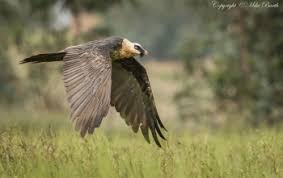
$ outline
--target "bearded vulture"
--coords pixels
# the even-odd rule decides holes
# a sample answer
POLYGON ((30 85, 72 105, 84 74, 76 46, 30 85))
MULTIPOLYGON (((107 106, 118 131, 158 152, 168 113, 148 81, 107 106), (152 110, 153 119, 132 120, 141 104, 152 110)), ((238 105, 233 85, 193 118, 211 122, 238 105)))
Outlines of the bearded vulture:
POLYGON ((115 107, 125 121, 127 125, 130 125, 135 133, 140 129, 145 139, 150 143, 149 134, 149 129, 156 144, 161 147, 158 137, 166 140, 161 131, 161 128, 166 130, 159 116, 156 108, 152 91, 146 70, 134 57, 138 55, 142 57, 148 53, 140 44, 131 42, 127 39, 118 37, 109 37, 104 39, 87 42, 88 43, 68 47, 61 51, 54 53, 47 53, 35 55, 22 60, 20 64, 29 63, 37 63, 59 61, 63 61, 63 78, 67 95, 67 99, 70 106, 72 120, 75 124, 75 128, 80 131, 81 136, 84 137, 87 133, 92 134, 96 128, 100 126, 102 120, 108 113, 110 106, 115 107))

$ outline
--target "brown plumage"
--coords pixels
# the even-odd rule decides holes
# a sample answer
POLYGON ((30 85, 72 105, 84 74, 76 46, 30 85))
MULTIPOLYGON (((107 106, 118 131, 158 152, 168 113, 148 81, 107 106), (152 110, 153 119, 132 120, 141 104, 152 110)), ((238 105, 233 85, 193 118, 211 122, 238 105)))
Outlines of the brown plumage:
POLYGON ((92 134, 96 128, 100 126, 103 118, 107 115, 110 106, 114 106, 116 109, 125 120, 126 124, 131 126, 134 132, 137 132, 139 128, 147 141, 150 142, 149 135, 149 129, 152 134, 154 140, 157 145, 161 146, 157 136, 165 139, 160 128, 166 130, 159 117, 155 104, 148 76, 145 69, 133 56, 139 55, 142 56, 148 53, 142 46, 137 43, 133 43, 126 39, 115 37, 110 37, 105 39, 93 41, 83 44, 69 47, 64 50, 57 53, 49 53, 32 56, 21 61, 21 63, 34 63, 58 61, 63 61, 63 68, 64 82, 71 111, 71 118, 75 123, 75 128, 80 131, 81 136, 85 136, 86 132, 92 134))

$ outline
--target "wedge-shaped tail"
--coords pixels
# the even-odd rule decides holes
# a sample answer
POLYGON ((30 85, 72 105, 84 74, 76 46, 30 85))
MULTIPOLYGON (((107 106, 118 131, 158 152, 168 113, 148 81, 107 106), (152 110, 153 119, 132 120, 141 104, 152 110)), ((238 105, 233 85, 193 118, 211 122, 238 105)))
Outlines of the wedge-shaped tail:
POLYGON ((59 52, 57 53, 52 53, 40 54, 29 57, 21 61, 20 60, 20 64, 29 63, 36 63, 47 62, 62 61, 66 53, 67 52, 59 52))

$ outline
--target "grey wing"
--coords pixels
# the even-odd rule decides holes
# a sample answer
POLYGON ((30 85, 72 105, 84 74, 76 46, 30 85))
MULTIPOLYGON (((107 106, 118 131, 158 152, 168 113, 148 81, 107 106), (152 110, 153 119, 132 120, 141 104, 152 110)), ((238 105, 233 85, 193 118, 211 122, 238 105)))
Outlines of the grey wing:
POLYGON ((67 92, 68 101, 70 105, 71 111, 71 119, 75 122, 75 126, 76 130, 80 130, 81 136, 85 136, 86 132, 93 133, 95 128, 100 126, 102 120, 107 114, 110 106, 111 86, 111 62, 109 57, 101 52, 97 51, 93 55, 93 52, 88 50, 86 51, 80 52, 80 50, 74 49, 68 49, 66 56, 64 57, 64 61, 63 70, 65 87, 67 92))
POLYGON ((150 130, 154 139, 155 143, 159 146, 161 146, 158 138, 158 134, 161 138, 165 139, 161 131, 160 127, 166 130, 164 126, 159 117, 155 104, 154 99, 148 77, 145 68, 138 62, 133 58, 123 59, 112 62, 112 82, 111 103, 125 120, 128 125, 131 125, 134 132, 137 132, 140 127, 142 133, 147 141, 149 142, 148 130, 150 130))

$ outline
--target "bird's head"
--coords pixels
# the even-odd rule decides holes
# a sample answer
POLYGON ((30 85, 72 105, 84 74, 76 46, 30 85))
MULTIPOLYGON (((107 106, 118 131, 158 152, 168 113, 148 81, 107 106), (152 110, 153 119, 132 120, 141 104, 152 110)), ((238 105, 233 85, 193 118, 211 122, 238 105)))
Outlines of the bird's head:
POLYGON ((116 59, 121 59, 133 57, 138 56, 143 57, 143 56, 148 54, 148 51, 142 47, 139 43, 132 42, 125 38, 123 39, 122 39, 118 46, 112 54, 112 58, 115 60, 116 59))
POLYGON ((144 57, 143 56, 148 54, 147 50, 146 50, 138 43, 132 42, 127 39, 123 39, 122 45, 121 52, 125 54, 123 55, 130 55, 128 56, 133 57, 139 55, 140 57, 144 57))

